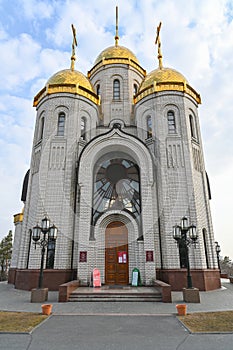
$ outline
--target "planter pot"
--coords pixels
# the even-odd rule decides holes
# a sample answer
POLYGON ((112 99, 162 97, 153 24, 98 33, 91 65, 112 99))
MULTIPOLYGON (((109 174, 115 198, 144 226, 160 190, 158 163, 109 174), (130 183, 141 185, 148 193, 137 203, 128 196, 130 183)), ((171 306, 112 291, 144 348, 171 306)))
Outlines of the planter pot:
POLYGON ((185 316, 187 313, 187 305, 185 304, 178 304, 177 306, 176 304, 176 308, 177 310, 178 316, 185 316))
POLYGON ((40 307, 42 307, 42 314, 45 315, 50 315, 52 311, 52 304, 44 304, 40 307))

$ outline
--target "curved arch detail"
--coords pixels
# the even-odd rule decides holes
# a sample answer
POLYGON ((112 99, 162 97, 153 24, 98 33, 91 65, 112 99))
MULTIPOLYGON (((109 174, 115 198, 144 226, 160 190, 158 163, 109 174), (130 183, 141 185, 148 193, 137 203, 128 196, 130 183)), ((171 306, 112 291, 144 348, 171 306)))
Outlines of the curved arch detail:
POLYGON ((121 152, 127 155, 128 154, 138 165, 140 169, 141 173, 142 181, 146 180, 145 181, 151 185, 152 185, 154 181, 153 170, 153 161, 149 151, 143 143, 139 140, 131 135, 125 134, 121 130, 117 129, 113 129, 108 133, 94 139, 86 146, 81 154, 79 162, 79 168, 84 170, 79 174, 78 179, 80 186, 85 183, 86 179, 92 177, 94 166, 97 161, 106 154, 113 152, 121 152))

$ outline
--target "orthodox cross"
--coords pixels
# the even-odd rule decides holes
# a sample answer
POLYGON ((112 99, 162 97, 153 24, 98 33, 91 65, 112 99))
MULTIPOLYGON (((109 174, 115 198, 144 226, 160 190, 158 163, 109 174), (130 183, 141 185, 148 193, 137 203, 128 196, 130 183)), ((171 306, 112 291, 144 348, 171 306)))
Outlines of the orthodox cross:
POLYGON ((74 70, 74 63, 76 58, 75 55, 75 47, 77 47, 76 29, 75 28, 73 24, 71 24, 72 31, 73 35, 72 50, 71 63, 71 70, 74 70))
POLYGON ((158 52, 159 68, 161 69, 163 68, 162 61, 161 43, 160 36, 160 31, 162 23, 163 22, 160 22, 158 27, 157 28, 157 33, 155 42, 156 46, 158 43, 158 52))
POLYGON ((118 6, 116 6, 116 29, 115 42, 115 46, 118 46, 119 37, 118 30, 118 6))

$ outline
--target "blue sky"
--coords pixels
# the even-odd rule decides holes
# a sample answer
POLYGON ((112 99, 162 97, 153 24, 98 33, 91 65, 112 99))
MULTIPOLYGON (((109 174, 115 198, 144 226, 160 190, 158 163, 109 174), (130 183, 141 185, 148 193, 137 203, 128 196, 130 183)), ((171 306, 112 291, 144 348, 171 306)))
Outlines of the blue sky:
POLYGON ((233 47, 233 9, 232 0, 162 0, 131 1, 127 0, 100 0, 95 2, 90 0, 14 0, 8 1, 0 0, 0 60, 1 74, 0 95, 0 193, 1 197, 0 210, 0 237, 6 235, 9 229, 13 229, 13 215, 21 211, 23 204, 20 200, 23 177, 29 167, 36 110, 32 106, 33 98, 52 74, 59 70, 70 67, 71 42, 72 44, 71 22, 76 26, 78 41, 76 68, 85 74, 92 66, 99 53, 105 48, 114 44, 115 5, 119 5, 119 20, 120 44, 134 51, 142 66, 149 72, 158 66, 156 49, 154 45, 156 26, 162 21, 162 31, 161 35, 164 66, 175 68, 185 76, 193 88, 201 94, 202 102, 199 111, 206 165, 210 180, 213 198, 211 204, 215 235, 221 246, 223 255, 227 255, 233 258, 233 224, 231 219, 233 191, 232 181, 233 177, 233 113, 232 109, 233 71, 232 67, 233 47))

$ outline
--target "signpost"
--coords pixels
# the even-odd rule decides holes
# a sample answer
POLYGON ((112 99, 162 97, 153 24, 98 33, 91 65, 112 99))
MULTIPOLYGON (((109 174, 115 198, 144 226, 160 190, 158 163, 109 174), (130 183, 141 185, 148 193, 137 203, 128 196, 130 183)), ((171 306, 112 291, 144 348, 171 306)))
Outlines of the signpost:
POLYGON ((134 268, 132 272, 132 286, 137 286, 141 285, 141 283, 140 272, 138 268, 134 268))

